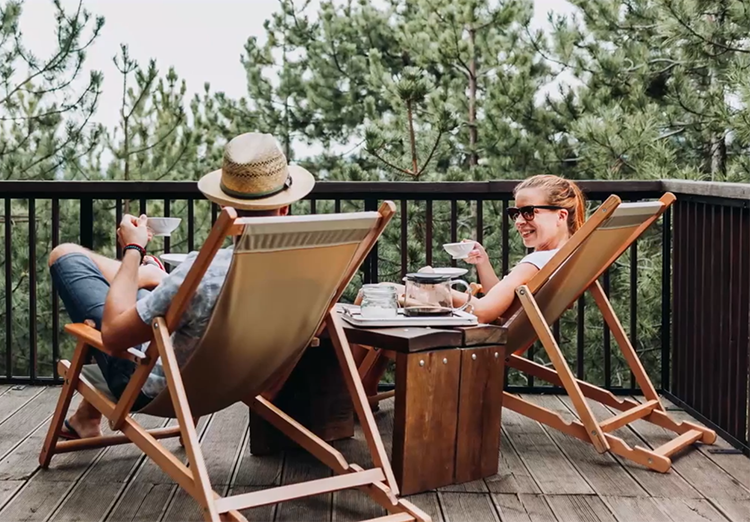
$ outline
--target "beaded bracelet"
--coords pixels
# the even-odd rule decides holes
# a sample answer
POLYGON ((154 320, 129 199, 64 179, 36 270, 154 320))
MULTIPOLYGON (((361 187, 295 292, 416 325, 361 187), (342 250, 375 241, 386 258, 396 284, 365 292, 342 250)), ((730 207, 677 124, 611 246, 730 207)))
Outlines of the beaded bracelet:
POLYGON ((141 259, 141 264, 146 254, 146 252, 145 248, 137 244, 132 243, 134 244, 129 244, 124 247, 123 252, 127 251, 128 250, 136 250, 140 253, 141 259))

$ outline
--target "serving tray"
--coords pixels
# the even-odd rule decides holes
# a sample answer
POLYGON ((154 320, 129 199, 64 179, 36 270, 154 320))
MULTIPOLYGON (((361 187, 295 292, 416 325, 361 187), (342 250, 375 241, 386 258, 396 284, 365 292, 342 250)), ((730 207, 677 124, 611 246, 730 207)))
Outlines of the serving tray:
POLYGON ((476 326, 478 323, 477 317, 469 313, 461 311, 454 311, 452 316, 420 317, 414 317, 404 316, 403 309, 399 309, 397 317, 379 318, 362 317, 359 306, 343 304, 337 304, 336 309, 341 315, 344 320, 355 326, 367 328, 413 326, 411 327, 441 326, 445 327, 468 326, 476 326))

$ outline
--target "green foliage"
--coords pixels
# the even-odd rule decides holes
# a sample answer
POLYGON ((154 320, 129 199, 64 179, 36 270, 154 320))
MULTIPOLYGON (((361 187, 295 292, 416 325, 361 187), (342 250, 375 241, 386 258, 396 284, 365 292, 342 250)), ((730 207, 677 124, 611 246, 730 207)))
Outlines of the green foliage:
MULTIPOLYGON (((125 42, 115 60, 122 79, 121 121, 114 129, 102 129, 87 123, 96 106, 102 75, 79 81, 85 52, 104 24, 84 10, 66 11, 55 1, 59 49, 46 59, 33 57, 24 46, 18 23, 22 2, 0 0, 0 174, 3 179, 136 180, 194 180, 221 165, 224 144, 234 135, 252 130, 275 134, 288 158, 310 169, 320 180, 377 181, 479 181, 522 178, 545 171, 575 179, 653 179, 676 178, 748 181, 750 129, 745 109, 750 98, 747 41, 750 17, 741 3, 718 0, 573 0, 577 10, 573 16, 550 16, 551 31, 543 32, 531 28, 532 0, 323 0, 315 13, 308 0, 280 0, 277 12, 265 24, 266 40, 251 36, 245 44, 240 62, 246 73, 247 93, 235 100, 208 85, 190 100, 176 70, 160 72, 154 59, 142 66, 131 58, 125 42), (304 158, 299 152, 301 144, 315 152, 304 158)), ((481 205, 483 230, 477 231, 479 206, 473 201, 407 201, 407 215, 398 214, 378 245, 380 279, 395 281, 401 277, 402 248, 408 271, 452 262, 440 246, 452 239, 452 209, 455 205, 455 239, 482 237, 498 274, 512 268, 526 251, 502 213, 512 201, 492 200, 481 205), (401 220, 406 218, 406 237, 401 236, 401 220)), ((52 242, 50 200, 36 201, 36 241, 29 242, 29 202, 11 202, 14 373, 28 373, 29 313, 37 316, 38 374, 51 374, 52 297, 46 261, 52 242), (36 253, 37 310, 29 308, 29 247, 36 253)), ((658 223, 639 241, 634 266, 627 251, 608 274, 612 303, 653 378, 658 384, 661 341, 661 229, 658 223), (631 299, 637 299, 638 317, 630 319, 631 299)), ((584 373, 591 381, 604 383, 602 318, 589 297, 584 304, 584 373)), ((94 248, 108 255, 115 255, 116 201, 95 201, 94 248)), ((575 369, 579 355, 576 306, 559 323, 561 345, 575 369)), ((60 241, 78 241, 78 201, 60 201, 60 241)), ((195 247, 199 247, 211 226, 211 204, 195 201, 195 247)), ((148 214, 168 213, 187 219, 187 202, 147 201, 148 214)), ((614 385, 629 386, 630 377, 612 339, 611 380, 614 385)), ((186 227, 180 227, 170 241, 155 241, 153 251, 187 251, 186 227)), ((121 211, 140 212, 140 203, 123 197, 121 211)), ((343 200, 341 211, 363 210, 363 202, 343 200)), ((334 212, 332 201, 315 201, 315 212, 334 212)), ((343 299, 352 300, 361 281, 357 277, 343 299)), ((311 202, 295 205, 294 213, 312 212, 311 202)), ((511 383, 525 383, 523 375, 511 375, 511 383)), ((538 348, 533 357, 547 364, 538 348)))
POLYGON ((19 1, 3 2, 0 7, 0 179, 53 179, 60 173, 65 162, 73 159, 97 140, 99 128, 90 129, 88 123, 96 108, 102 77, 99 72, 92 72, 88 80, 82 83, 83 87, 75 89, 71 84, 79 78, 86 51, 98 35, 105 21, 99 17, 95 18, 79 4, 75 12, 65 12, 59 1, 55 0, 54 5, 58 47, 47 57, 38 57, 25 46, 19 25, 23 4, 19 1))

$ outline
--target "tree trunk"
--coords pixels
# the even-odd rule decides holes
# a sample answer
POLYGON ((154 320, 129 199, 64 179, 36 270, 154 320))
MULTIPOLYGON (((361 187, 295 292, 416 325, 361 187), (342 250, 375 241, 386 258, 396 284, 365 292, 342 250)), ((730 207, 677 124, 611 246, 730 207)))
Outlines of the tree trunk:
POLYGON ((410 99, 407 103, 407 114, 409 125, 409 134, 411 151, 412 159, 412 172, 415 177, 419 172, 418 158, 417 155, 415 134, 414 129, 413 122, 413 118, 412 103, 410 99))
POLYGON ((711 141, 710 148, 710 169, 711 181, 722 181, 726 179, 726 166, 727 160, 726 139, 724 133, 715 135, 714 136, 711 141))
MULTIPOLYGON (((123 170, 124 180, 126 181, 130 180, 129 171, 129 114, 126 114, 127 79, 127 73, 123 73, 123 86, 122 109, 121 113, 123 117, 123 137, 124 163, 123 170)), ((130 199, 126 199, 124 203, 124 214, 130 214, 130 199)))
MULTIPOLYGON (((291 156, 292 152, 291 147, 290 124, 289 117, 289 94, 287 91, 284 95, 284 151, 288 162, 292 160, 291 156)), ((287 23, 288 19, 285 14, 285 22, 284 31, 285 29, 282 58, 283 62, 282 69, 282 74, 285 74, 288 66, 287 50, 287 33, 289 30, 287 23)))
POLYGON ((470 152, 469 161, 469 166, 472 167, 478 164, 477 144, 478 140, 478 132, 476 120, 477 75, 477 63, 474 49, 476 30, 472 27, 469 31, 469 35, 472 46, 472 56, 469 63, 469 113, 468 117, 469 135, 469 148, 470 152))

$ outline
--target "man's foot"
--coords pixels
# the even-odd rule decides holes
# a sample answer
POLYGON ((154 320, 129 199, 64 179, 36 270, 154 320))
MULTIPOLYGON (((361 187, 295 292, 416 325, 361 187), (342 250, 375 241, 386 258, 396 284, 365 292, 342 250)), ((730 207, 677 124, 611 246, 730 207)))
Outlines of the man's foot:
POLYGON ((142 265, 147 266, 152 265, 150 266, 155 266, 161 270, 166 272, 166 270, 163 264, 156 256, 150 255, 146 255, 143 259, 142 265))
POLYGON ((70 424, 66 418, 60 432, 59 437, 67 440, 71 440, 80 439, 80 436, 70 424))
POLYGON ((75 414, 65 421, 61 430, 60 437, 67 439, 73 439, 94 437, 101 436, 100 424, 101 420, 99 419, 82 419, 77 411, 75 414))
POLYGON ((155 256, 146 255, 139 270, 139 288, 142 288, 150 290, 158 286, 163 279, 168 275, 164 266, 155 256))

